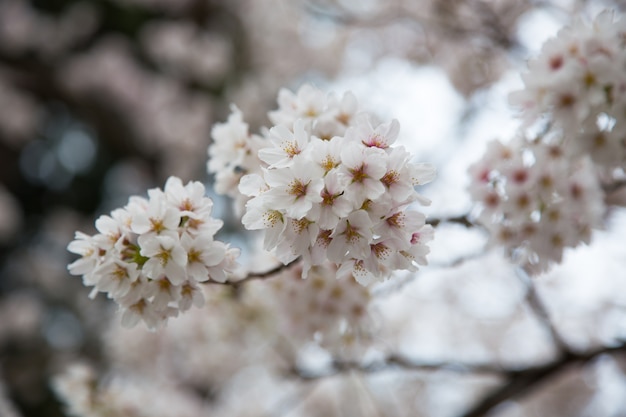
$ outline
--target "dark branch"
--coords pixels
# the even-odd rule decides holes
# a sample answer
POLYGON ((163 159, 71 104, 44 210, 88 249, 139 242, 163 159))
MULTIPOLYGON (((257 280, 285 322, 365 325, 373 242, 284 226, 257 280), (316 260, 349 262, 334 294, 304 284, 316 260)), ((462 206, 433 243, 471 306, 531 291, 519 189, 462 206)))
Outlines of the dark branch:
POLYGON ((556 347, 560 352, 569 353, 571 350, 566 341, 565 341, 552 320, 546 306, 538 293, 531 277, 522 269, 518 269, 519 275, 521 280, 526 286, 527 291, 526 296, 526 301, 530 307, 549 333, 556 347))
POLYGON ((356 361, 334 359, 331 364, 330 368, 323 371, 317 372, 296 367, 292 368, 291 373, 301 379, 308 380, 313 380, 353 371, 369 374, 398 369, 408 371, 423 371, 428 372, 446 370, 463 374, 475 374, 506 375, 507 371, 497 365, 485 364, 475 364, 456 362, 421 362, 413 360, 399 354, 391 354, 383 359, 370 363, 363 363, 356 361))
POLYGON ((607 194, 610 194, 617 191, 622 189, 622 188, 626 187, 626 180, 618 180, 616 181, 608 184, 604 184, 602 187, 603 191, 607 194))
POLYGON ((264 279, 272 277, 277 274, 288 269, 299 262, 300 258, 298 258, 287 264, 280 264, 273 268, 269 270, 263 272, 259 272, 249 273, 244 280, 246 281, 256 279, 264 279))
POLYGON ((207 284, 211 284, 224 285, 231 286, 237 288, 251 280, 259 280, 272 278, 295 265, 299 262, 300 258, 298 258, 287 264, 280 264, 266 271, 260 272, 251 272, 243 278, 237 281, 225 281, 227 282, 207 281, 203 283, 207 284))
POLYGON ((432 218, 427 220, 426 223, 431 225, 435 227, 442 223, 454 223, 462 225, 468 228, 476 227, 476 224, 469 219, 468 215, 460 215, 455 217, 443 218, 432 218))
POLYGON ((423 362, 415 361, 398 354, 392 354, 377 362, 365 364, 357 361, 349 361, 337 359, 333 360, 329 369, 317 372, 293 366, 289 375, 305 381, 312 381, 351 372, 370 374, 392 370, 398 370, 422 372, 434 372, 444 370, 461 374, 478 374, 491 375, 502 378, 503 383, 499 385, 460 417, 482 417, 499 405, 507 401, 521 396, 539 387, 540 384, 557 375, 568 367, 577 366, 584 366, 589 362, 602 355, 609 354, 626 354, 626 345, 622 343, 618 346, 602 347, 583 353, 564 351, 554 360, 542 365, 520 369, 501 367, 494 364, 467 364, 456 362, 423 362))
POLYGON ((507 401, 525 394, 534 389, 538 388, 540 384, 555 376, 567 368, 573 366, 583 366, 598 356, 606 354, 622 354, 626 353, 626 345, 623 344, 615 347, 603 347, 580 354, 565 352, 557 359, 540 367, 530 368, 517 371, 511 371, 507 372, 507 378, 505 382, 487 395, 472 408, 460 417, 482 417, 499 405, 507 401))

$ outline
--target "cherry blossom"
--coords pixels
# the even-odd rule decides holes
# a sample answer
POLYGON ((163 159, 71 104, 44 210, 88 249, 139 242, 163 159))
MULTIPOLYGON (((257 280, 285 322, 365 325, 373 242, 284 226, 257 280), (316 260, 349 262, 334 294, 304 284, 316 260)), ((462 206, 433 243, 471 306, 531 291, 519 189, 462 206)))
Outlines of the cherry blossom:
MULTIPOLYGON (((264 248, 273 252, 282 263, 289 263, 300 257, 303 263, 302 276, 306 278, 312 267, 333 263, 342 276, 360 273, 366 269, 372 278, 368 283, 389 278, 395 269, 413 269, 418 264, 424 264, 429 233, 424 233, 424 238, 411 244, 412 236, 425 230, 425 221, 410 222, 399 233, 383 226, 390 211, 414 219, 412 203, 429 204, 428 200, 416 192, 414 187, 428 183, 434 178, 434 168, 428 164, 411 162, 411 156, 404 148, 393 146, 400 128, 398 120, 372 125, 373 115, 359 111, 354 95, 347 92, 340 101, 333 92, 327 95, 307 84, 295 94, 282 89, 279 95, 279 109, 270 113, 270 118, 276 125, 267 130, 265 145, 258 152, 260 170, 244 175, 239 182, 239 191, 247 198, 242 224, 249 230, 265 230, 264 248), (364 263, 372 254, 377 261, 364 263)), ((424 216, 418 213, 417 218, 423 220, 424 216)))
POLYGON ((525 89, 512 94, 511 102, 521 108, 525 122, 517 138, 509 144, 492 142, 481 160, 469 169, 473 181, 469 191, 479 207, 478 217, 491 233, 493 242, 505 247, 510 255, 530 273, 545 272, 553 262, 561 262, 565 248, 590 242, 592 230, 602 227, 605 211, 603 185, 609 188, 612 182, 622 180, 626 162, 626 145, 623 140, 625 127, 623 123, 625 80, 621 69, 626 61, 625 24, 612 13, 605 11, 588 24, 581 21, 560 31, 556 37, 546 42, 539 57, 529 63, 529 70, 524 76, 525 89), (533 132, 537 125, 542 126, 539 134, 533 132))
POLYGON ((82 256, 67 267, 71 274, 83 276, 84 285, 94 286, 93 296, 98 292, 104 292, 117 303, 122 311, 122 323, 130 328, 142 320, 149 328, 156 328, 192 305, 202 306, 204 299, 196 284, 211 280, 224 283, 237 266, 234 260, 240 251, 213 239, 223 222, 211 217, 212 201, 205 196, 204 186, 199 182, 193 182, 183 185, 179 178, 169 177, 163 190, 157 188, 149 190, 147 199, 132 197, 124 208, 114 210, 111 216, 103 215, 95 222, 99 233, 92 237, 77 231, 75 240, 68 245, 68 250, 82 256))

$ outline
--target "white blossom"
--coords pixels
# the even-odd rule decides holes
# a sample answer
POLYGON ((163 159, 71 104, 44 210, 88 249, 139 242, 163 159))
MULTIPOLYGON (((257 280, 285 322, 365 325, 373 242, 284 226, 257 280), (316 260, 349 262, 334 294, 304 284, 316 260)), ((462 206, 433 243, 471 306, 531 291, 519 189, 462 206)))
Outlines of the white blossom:
POLYGON ((340 101, 334 93, 325 96, 312 86, 305 85, 295 94, 282 89, 279 95, 279 109, 269 115, 275 125, 269 129, 265 146, 259 150, 258 170, 242 177, 238 189, 247 199, 241 223, 249 230, 265 230, 264 249, 272 251, 281 262, 288 263, 300 257, 302 261, 302 276, 306 277, 311 269, 330 261, 335 264, 335 270, 350 275, 359 271, 365 259, 373 255, 378 261, 367 263, 374 281, 387 279, 395 269, 414 269, 416 264, 424 264, 427 238, 411 245, 411 236, 425 228, 424 216, 408 209, 411 203, 428 204, 429 200, 416 193, 415 187, 430 182, 434 177, 435 170, 430 164, 410 162, 411 156, 403 147, 392 147, 399 133, 399 122, 395 120, 372 126, 370 113, 359 113, 354 95, 346 92, 340 101), (409 222, 401 232, 383 226, 392 212, 421 220, 409 222))
POLYGON ((82 257, 68 266, 70 273, 83 276, 84 285, 93 286, 95 292, 104 292, 117 303, 122 311, 122 323, 130 328, 142 320, 149 328, 156 328, 192 305, 201 306, 203 302, 202 293, 196 289, 198 283, 208 281, 226 282, 229 274, 237 268, 235 260, 239 252, 213 238, 223 223, 211 217, 212 201, 204 196, 204 186, 197 181, 184 185, 179 178, 171 177, 167 180, 164 190, 156 189, 149 190, 147 199, 132 197, 124 208, 115 210, 111 216, 100 216, 96 225, 99 233, 93 236, 77 232, 75 240, 68 245, 68 250, 82 257))

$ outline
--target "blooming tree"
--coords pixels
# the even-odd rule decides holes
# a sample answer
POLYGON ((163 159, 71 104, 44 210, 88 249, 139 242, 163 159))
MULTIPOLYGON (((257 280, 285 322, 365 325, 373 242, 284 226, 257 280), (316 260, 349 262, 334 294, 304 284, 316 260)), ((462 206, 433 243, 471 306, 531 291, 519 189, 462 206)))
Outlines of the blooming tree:
MULTIPOLYGON (((472 101, 506 72, 505 54, 519 47, 513 27, 535 9, 558 14, 587 6, 478 1, 372 2, 358 6, 341 1, 301 1, 301 11, 273 0, 232 2, 149 0, 106 0, 101 8, 79 3, 55 11, 56 20, 22 0, 0 4, 0 57, 11 69, 0 66, 0 102, 14 102, 20 118, 0 114, 0 133, 22 141, 40 121, 30 90, 78 108, 99 133, 116 137, 113 148, 150 163, 125 162, 106 172, 103 189, 116 196, 97 209, 104 214, 81 225, 72 214, 56 214, 34 241, 54 240, 73 255, 66 269, 91 292, 64 290, 72 281, 59 271, 60 280, 37 281, 51 293, 70 298, 76 313, 59 308, 43 315, 26 295, 11 305, 0 302, 0 317, 14 318, 0 327, 0 339, 18 327, 42 329, 46 341, 65 353, 73 343, 84 351, 61 355, 45 376, 65 415, 77 417, 136 416, 380 415, 475 416, 581 415, 616 416, 626 414, 626 350, 623 235, 626 180, 626 19, 615 9, 572 22, 547 41, 521 73, 521 85, 509 97, 521 123, 512 137, 456 145, 438 154, 420 146, 431 139, 407 133, 405 118, 369 104, 366 96, 329 82, 343 67, 389 55, 440 67, 460 96, 472 101), (135 42, 99 37, 111 23, 135 42), (119 14, 140 22, 141 33, 113 17, 119 14), (446 183, 451 171, 466 178, 461 188, 446 183), (584 289, 594 301, 575 299, 575 285, 584 289), (28 72, 50 84, 38 90, 28 72), (64 240, 58 239, 69 228, 83 230, 64 240), (327 59, 343 50, 346 62, 327 59), (3 89, 4 78, 22 80, 3 89), (33 27, 42 27, 43 37, 30 34, 33 27), (324 74, 302 76, 310 67, 324 74), (281 48, 280 39, 297 39, 281 48), (78 316, 84 325, 69 325, 78 316), (82 30, 69 30, 80 20, 82 30)), ((77 181, 108 157, 96 149, 89 126, 78 124, 63 107, 51 119, 49 132, 67 132, 54 152, 65 169, 65 177, 46 164, 40 141, 27 146, 19 162, 33 181, 77 181)), ((37 415, 22 404, 16 377, 0 368, 0 415, 37 415)), ((37 272, 32 248, 6 270, 18 276, 37 272)), ((41 251, 48 269, 67 258, 41 251)))

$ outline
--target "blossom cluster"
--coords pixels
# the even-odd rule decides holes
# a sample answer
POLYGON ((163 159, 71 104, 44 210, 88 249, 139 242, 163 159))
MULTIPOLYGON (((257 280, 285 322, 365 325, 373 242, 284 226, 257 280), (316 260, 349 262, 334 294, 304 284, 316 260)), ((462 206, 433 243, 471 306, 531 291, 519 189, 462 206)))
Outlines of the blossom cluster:
POLYGON ((480 161, 470 167, 471 182, 470 191, 474 200, 480 204, 479 220, 490 231, 492 242, 509 250, 512 257, 530 273, 537 274, 546 271, 552 262, 561 262, 564 248, 577 246, 581 242, 589 243, 592 229, 601 227, 604 208, 601 188, 589 159, 582 159, 573 164, 565 155, 563 146, 546 144, 540 141, 531 142, 521 137, 506 145, 498 141, 491 142, 486 153, 480 161))
POLYGON ((617 181, 624 181, 626 165, 626 125, 624 118, 626 111, 626 24, 609 12, 603 12, 589 25, 581 22, 560 31, 556 37, 545 44, 539 57, 529 63, 529 70, 523 77, 525 88, 511 95, 511 102, 521 108, 525 122, 517 139, 506 145, 492 141, 484 157, 470 168, 471 182, 470 193, 479 206, 479 218, 492 234, 492 241, 507 248, 512 256, 531 273, 544 272, 552 263, 561 261, 564 248, 589 242, 592 229, 601 227, 605 212, 604 188, 617 181))
POLYGON ((99 233, 92 236, 79 232, 68 246, 69 251, 82 256, 67 267, 72 275, 82 275, 84 284, 94 287, 91 296, 103 291, 118 304, 123 312, 122 323, 130 328, 142 319, 149 328, 154 328, 193 305, 201 307, 205 300, 198 283, 209 281, 225 282, 228 278, 227 274, 235 271, 239 250, 213 238, 222 225, 222 221, 211 217, 212 201, 206 197, 204 185, 199 182, 190 182, 184 185, 178 177, 169 177, 163 190, 155 188, 148 191, 148 198, 133 196, 125 207, 114 210, 110 215, 102 215, 96 221, 95 226, 99 233))
POLYGON ((526 88, 511 95, 512 104, 520 107, 528 124, 547 117, 551 132, 559 133, 556 139, 565 143, 564 150, 571 158, 589 155, 602 173, 609 174, 616 168, 624 169, 626 161, 626 125, 623 121, 626 108, 626 21, 618 18, 612 12, 604 11, 590 25, 581 21, 560 31, 556 37, 546 42, 538 58, 529 62, 529 71, 522 76, 526 88))
POLYGON ((275 125, 265 132, 265 138, 246 135, 247 129, 236 109, 227 124, 214 131, 215 144, 208 150, 211 156, 225 158, 209 161, 209 170, 234 180, 236 172, 246 173, 239 178, 239 192, 248 197, 242 222, 248 230, 265 230, 264 248, 275 253, 279 260, 286 264, 302 257, 304 278, 312 267, 322 265, 329 261, 337 265, 337 277, 353 275, 363 285, 388 278, 393 270, 415 270, 418 264, 426 264, 427 244, 432 237, 432 228, 425 224, 425 215, 408 207, 413 203, 429 204, 428 200, 416 192, 414 187, 430 182, 436 173, 430 164, 410 162, 412 155, 401 146, 392 147, 399 133, 398 120, 377 124, 369 113, 359 112, 356 99, 349 91, 340 98, 334 94, 326 95, 310 85, 304 85, 296 94, 283 89, 278 96, 279 109, 268 114, 275 125), (241 140, 230 142, 230 152, 224 150, 226 133, 241 140), (249 168, 255 161, 248 158, 255 154, 259 156, 255 168, 249 168), (235 159, 226 159, 229 153, 235 159))
POLYGON ((65 401, 67 415, 89 417, 103 417, 119 415, 142 417, 164 417, 174 415, 182 417, 190 417, 206 414, 206 406, 196 397, 191 395, 180 386, 167 381, 139 377, 135 375, 117 375, 107 378, 99 378, 93 366, 81 363, 74 363, 67 368, 65 372, 55 377, 52 382, 52 389, 65 401))
POLYGON ((280 327, 295 342, 311 342, 314 335, 321 345, 329 349, 338 349, 348 354, 355 353, 369 341, 368 327, 370 323, 368 309, 371 296, 369 289, 352 280, 335 280, 335 266, 327 265, 312 267, 307 280, 301 279, 301 271, 298 267, 288 269, 272 280, 270 290, 277 310, 280 327))
POLYGON ((214 174, 213 188, 217 193, 231 197, 235 202, 236 211, 240 216, 247 199, 238 190, 239 181, 243 175, 261 172, 261 163, 257 156, 258 152, 264 146, 264 140, 261 136, 249 133, 249 125, 244 122, 242 113, 234 104, 226 123, 216 123, 211 130, 212 143, 208 149, 209 159, 207 163, 207 169, 210 174, 214 174))

